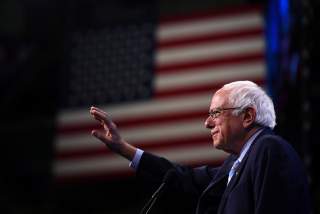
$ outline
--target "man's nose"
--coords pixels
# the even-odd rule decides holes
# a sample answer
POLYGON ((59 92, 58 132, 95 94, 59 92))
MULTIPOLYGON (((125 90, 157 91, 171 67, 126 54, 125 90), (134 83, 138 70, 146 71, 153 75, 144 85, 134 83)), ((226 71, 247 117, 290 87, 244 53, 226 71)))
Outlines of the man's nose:
POLYGON ((214 119, 211 117, 209 115, 205 121, 205 127, 209 129, 215 128, 214 127, 214 119))

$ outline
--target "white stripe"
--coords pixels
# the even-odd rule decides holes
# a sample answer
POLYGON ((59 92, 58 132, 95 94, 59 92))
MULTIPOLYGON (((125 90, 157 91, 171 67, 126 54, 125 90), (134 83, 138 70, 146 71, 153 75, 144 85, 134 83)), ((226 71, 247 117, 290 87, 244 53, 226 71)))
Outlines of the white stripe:
POLYGON ((190 21, 186 21, 171 23, 166 23, 161 25, 157 33, 157 38, 162 42, 168 40, 181 40, 181 37, 186 38, 204 35, 207 34, 211 34, 211 35, 228 32, 233 32, 242 31, 246 29, 262 28, 263 24, 263 19, 260 13, 250 13, 248 14, 242 14, 234 16, 222 17, 219 18, 215 17, 207 18, 203 18, 198 20, 190 21))
POLYGON ((174 64, 183 63, 190 61, 195 62, 200 60, 211 59, 226 57, 226 58, 243 54, 262 52, 264 49, 264 38, 255 36, 256 37, 249 37, 216 42, 208 42, 194 45, 188 45, 170 48, 161 49, 156 56, 156 64, 160 66, 170 65, 174 64))
POLYGON ((264 77, 265 73, 265 63, 261 61, 260 62, 242 63, 227 65, 216 67, 217 66, 212 67, 200 68, 186 70, 187 72, 173 72, 158 76, 155 81, 156 87, 160 92, 163 90, 170 90, 180 88, 185 88, 189 86, 195 86, 205 84, 210 84, 214 85, 215 82, 227 81, 236 79, 264 77))
MULTIPOLYGON (((107 155, 105 156, 93 157, 77 159, 67 160, 59 160, 54 163, 54 174, 58 176, 68 176, 81 175, 99 172, 104 173, 102 172, 110 171, 112 172, 129 170, 128 161, 121 157, 113 155, 107 155)), ((226 153, 215 149, 210 144, 206 145, 202 144, 200 145, 188 145, 181 148, 173 148, 158 150, 149 151, 160 156, 165 157, 172 161, 182 163, 186 163, 190 161, 201 161, 218 160, 222 159, 226 157, 226 153)))
MULTIPOLYGON (((188 95, 171 98, 169 98, 158 100, 140 101, 138 102, 119 105, 101 106, 101 108, 107 112, 114 120, 154 116, 159 114, 164 115, 174 113, 178 113, 182 111, 200 110, 208 108, 211 100, 212 93, 200 93, 202 94, 188 95)), ((62 111, 58 114, 57 123, 59 125, 71 125, 85 123, 89 123, 96 124, 97 122, 93 120, 89 113, 89 109, 85 110, 68 110, 62 111)))
MULTIPOLYGON (((144 126, 136 127, 128 129, 122 129, 119 126, 121 136, 130 143, 134 142, 145 141, 150 141, 151 143, 156 140, 174 139, 183 137, 205 135, 210 135, 209 131, 204 127, 204 121, 206 118, 201 119, 187 120, 181 121, 177 121, 169 123, 161 124, 156 124, 144 126)), ((58 135, 56 139, 56 148, 58 151, 71 151, 80 149, 84 149, 101 148, 101 143, 97 144, 97 140, 89 133, 82 133, 75 135, 65 136, 67 135, 58 135)), ((168 144, 170 141, 168 140, 168 144)))

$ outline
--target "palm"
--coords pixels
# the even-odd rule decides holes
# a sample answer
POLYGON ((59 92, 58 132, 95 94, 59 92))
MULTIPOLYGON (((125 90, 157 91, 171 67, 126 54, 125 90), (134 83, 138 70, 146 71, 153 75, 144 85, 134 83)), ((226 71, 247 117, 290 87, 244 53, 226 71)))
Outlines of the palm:
POLYGON ((92 133, 93 135, 102 141, 112 150, 118 150, 118 148, 121 142, 121 138, 119 134, 116 126, 111 119, 107 114, 107 113, 98 108, 94 107, 91 107, 90 112, 93 117, 98 121, 99 121, 101 125, 103 128, 103 130, 93 130, 92 133))

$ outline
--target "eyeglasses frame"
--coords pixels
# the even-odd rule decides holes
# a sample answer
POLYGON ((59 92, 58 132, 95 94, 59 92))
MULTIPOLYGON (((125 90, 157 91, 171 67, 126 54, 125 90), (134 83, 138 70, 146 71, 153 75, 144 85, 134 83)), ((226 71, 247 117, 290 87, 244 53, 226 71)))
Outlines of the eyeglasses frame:
POLYGON ((230 110, 241 109, 241 107, 231 107, 229 108, 217 108, 213 111, 209 111, 208 115, 209 115, 210 118, 215 119, 219 117, 223 111, 230 110))

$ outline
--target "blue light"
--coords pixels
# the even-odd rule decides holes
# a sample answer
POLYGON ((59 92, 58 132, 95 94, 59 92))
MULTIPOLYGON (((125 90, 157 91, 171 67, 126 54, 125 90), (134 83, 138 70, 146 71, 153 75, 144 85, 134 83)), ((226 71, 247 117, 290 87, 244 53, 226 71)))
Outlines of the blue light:
POLYGON ((279 19, 278 4, 277 6, 278 1, 276 0, 269 0, 268 8, 266 12, 266 42, 267 46, 266 47, 267 71, 267 76, 268 92, 273 98, 275 94, 273 88, 274 90, 274 85, 275 79, 279 71, 278 67, 279 63, 278 58, 280 50, 280 24, 279 19))
POLYGON ((273 4, 275 3, 271 3, 270 6, 270 8, 268 12, 267 28, 267 38, 269 42, 271 52, 277 52, 279 49, 279 27, 278 17, 277 10, 274 10, 275 5, 273 4))
POLYGON ((267 71, 268 69, 267 78, 268 88, 270 95, 274 97, 276 91, 274 91, 278 84, 281 84, 285 75, 285 72, 291 72, 290 76, 294 78, 296 75, 296 63, 298 62, 298 58, 294 57, 293 61, 291 61, 291 57, 289 51, 289 47, 287 42, 290 42, 291 19, 290 6, 290 0, 268 0, 268 7, 266 13, 266 42, 267 46, 266 50, 267 64, 267 71), (286 65, 288 57, 292 64, 290 65, 286 65))
POLYGON ((282 27, 285 33, 287 33, 289 32, 290 24, 290 16, 289 5, 289 1, 287 0, 279 0, 279 8, 281 19, 281 21, 282 27))

